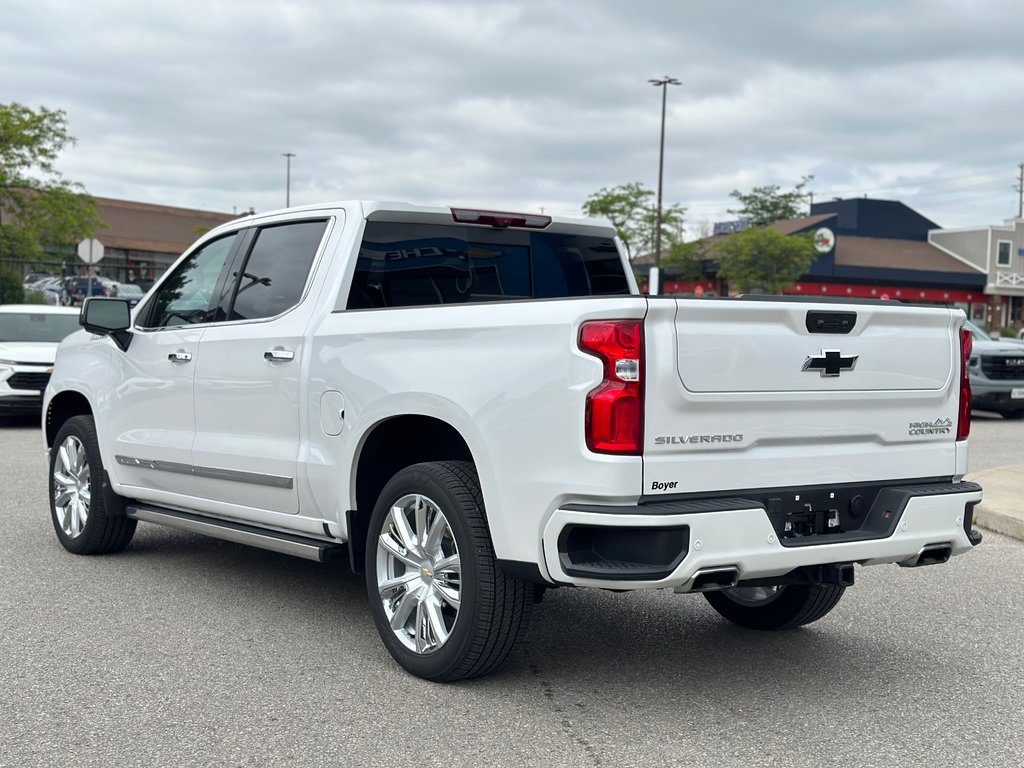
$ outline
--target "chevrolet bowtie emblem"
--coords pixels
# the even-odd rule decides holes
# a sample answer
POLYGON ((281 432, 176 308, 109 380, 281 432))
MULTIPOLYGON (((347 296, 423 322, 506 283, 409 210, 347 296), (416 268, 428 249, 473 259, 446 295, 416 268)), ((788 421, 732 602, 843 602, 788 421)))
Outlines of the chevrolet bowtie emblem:
POLYGON ((844 356, 840 350, 826 350, 822 349, 819 356, 808 356, 802 366, 803 371, 819 371, 822 377, 838 377, 843 370, 853 370, 859 355, 844 356))

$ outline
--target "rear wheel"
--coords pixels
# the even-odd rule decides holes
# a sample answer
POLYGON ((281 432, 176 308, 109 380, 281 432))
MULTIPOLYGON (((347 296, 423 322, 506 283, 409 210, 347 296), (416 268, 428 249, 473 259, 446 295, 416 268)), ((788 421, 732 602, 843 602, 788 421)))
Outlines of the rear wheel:
POLYGON ((739 587, 704 593, 711 606, 722 616, 735 624, 749 629, 766 630, 781 630, 793 628, 817 621, 833 609, 844 593, 845 587, 829 585, 793 585, 739 587))
POLYGON ((58 432, 50 453, 50 504, 52 521, 60 543, 70 552, 86 555, 108 553, 122 550, 128 545, 135 531, 137 521, 125 517, 122 510, 113 507, 122 503, 121 499, 104 487, 105 473, 100 455, 94 422, 91 416, 80 415, 69 419, 58 432))
POLYGON ((506 575, 496 565, 475 468, 466 461, 416 464, 397 473, 384 488, 370 521, 366 553, 366 578, 371 610, 382 640, 395 660, 411 673, 425 679, 447 682, 490 674, 504 662, 526 630, 533 602, 532 586, 506 575))

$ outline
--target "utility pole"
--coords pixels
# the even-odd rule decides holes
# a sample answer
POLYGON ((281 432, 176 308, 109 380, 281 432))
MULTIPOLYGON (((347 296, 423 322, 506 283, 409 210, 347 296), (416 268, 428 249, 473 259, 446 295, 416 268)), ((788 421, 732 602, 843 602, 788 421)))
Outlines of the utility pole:
POLYGON ((1018 213, 1018 218, 1024 219, 1024 161, 1018 166, 1020 173, 1017 188, 1019 194, 1018 213))
POLYGON ((290 169, 291 159, 297 156, 293 153, 287 152, 282 154, 282 156, 286 157, 286 208, 290 206, 290 169))
POLYGON ((655 266, 652 271, 648 287, 648 293, 655 296, 658 292, 660 278, 661 246, 663 180, 664 150, 667 92, 667 85, 682 85, 681 81, 667 75, 659 79, 648 79, 651 85, 662 88, 662 101, 658 180, 655 243, 655 266))

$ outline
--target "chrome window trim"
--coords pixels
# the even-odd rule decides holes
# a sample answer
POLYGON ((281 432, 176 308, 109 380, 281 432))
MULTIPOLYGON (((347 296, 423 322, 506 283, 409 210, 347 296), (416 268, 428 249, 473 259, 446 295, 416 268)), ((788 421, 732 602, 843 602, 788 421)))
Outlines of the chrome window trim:
MULTIPOLYGON (((310 212, 304 212, 302 216, 277 220, 272 220, 256 224, 249 222, 238 229, 220 233, 222 235, 238 234, 248 228, 263 228, 307 221, 326 221, 326 226, 316 253, 312 261, 302 293, 296 303, 283 312, 269 317, 239 320, 235 320, 149 328, 142 327, 137 324, 137 319, 142 313, 144 304, 140 302, 133 317, 132 331, 138 333, 155 333, 193 328, 209 328, 229 326, 237 326, 275 321, 289 314, 299 307, 308 297, 314 279, 324 258, 326 248, 340 215, 344 217, 345 209, 338 209, 333 212, 316 215, 310 212)), ((173 271, 169 269, 151 291, 145 305, 154 300, 162 284, 173 271)), ((179 261, 174 264, 175 269, 182 260, 211 241, 207 240, 195 246, 183 255, 179 261)))

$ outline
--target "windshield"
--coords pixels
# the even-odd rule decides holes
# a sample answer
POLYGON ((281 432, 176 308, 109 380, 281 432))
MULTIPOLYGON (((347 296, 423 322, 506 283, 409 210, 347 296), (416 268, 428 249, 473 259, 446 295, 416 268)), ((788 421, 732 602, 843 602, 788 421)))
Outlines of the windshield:
POLYGON ((79 316, 75 314, 27 313, 0 313, 0 342, 59 342, 73 332, 79 329, 79 316))

